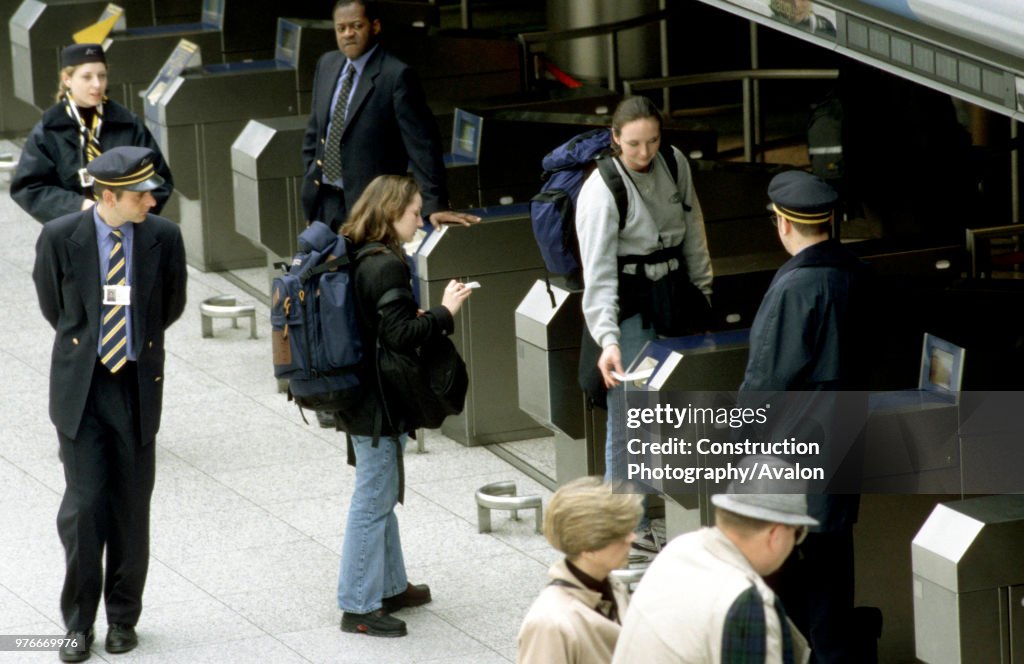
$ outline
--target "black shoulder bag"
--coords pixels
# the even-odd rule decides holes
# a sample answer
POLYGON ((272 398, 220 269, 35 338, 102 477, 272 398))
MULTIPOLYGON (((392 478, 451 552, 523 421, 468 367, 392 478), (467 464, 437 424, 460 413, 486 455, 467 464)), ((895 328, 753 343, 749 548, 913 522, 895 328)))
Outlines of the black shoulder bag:
MULTIPOLYGON (((434 335, 411 353, 393 349, 382 343, 378 333, 376 345, 378 381, 381 387, 385 414, 393 426, 408 431, 418 428, 439 428, 447 416, 462 413, 468 388, 468 376, 465 364, 451 340, 445 335, 434 335)), ((387 304, 412 296, 406 289, 395 288, 384 293, 377 305, 378 314, 387 304)))

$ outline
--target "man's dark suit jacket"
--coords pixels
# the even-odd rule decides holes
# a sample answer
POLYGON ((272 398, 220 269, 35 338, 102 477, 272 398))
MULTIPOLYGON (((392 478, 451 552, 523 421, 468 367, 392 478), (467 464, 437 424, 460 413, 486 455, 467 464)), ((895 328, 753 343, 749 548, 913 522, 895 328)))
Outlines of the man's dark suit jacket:
MULTIPOLYGON (((382 174, 405 175, 410 166, 421 191, 424 215, 449 208, 439 131, 417 77, 410 67, 378 46, 367 62, 348 106, 341 142, 342 175, 346 208, 350 210, 371 180, 382 174)), ((303 143, 303 158, 305 169, 301 198, 307 221, 315 220, 317 192, 322 179, 322 163, 331 103, 338 78, 347 59, 339 50, 322 55, 316 68, 311 112, 303 143)))
MULTIPOLYGON (((50 417, 60 433, 71 439, 75 438, 82 418, 96 362, 101 311, 101 287, 98 248, 92 209, 60 217, 44 224, 37 245, 33 275, 41 311, 56 331, 50 373, 50 417)), ((183 313, 186 299, 186 269, 184 245, 178 225, 164 218, 149 214, 145 221, 134 226, 131 303, 133 340, 137 355, 141 440, 142 445, 152 443, 159 428, 162 405, 165 329, 183 313)))

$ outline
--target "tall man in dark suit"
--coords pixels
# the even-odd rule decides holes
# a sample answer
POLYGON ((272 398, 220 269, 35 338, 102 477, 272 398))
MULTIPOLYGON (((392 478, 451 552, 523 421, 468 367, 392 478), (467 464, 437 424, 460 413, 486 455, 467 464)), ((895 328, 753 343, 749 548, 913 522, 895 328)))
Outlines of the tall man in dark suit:
POLYGON ((88 165, 98 203, 93 208, 59 217, 44 225, 37 244, 33 277, 42 314, 56 330, 50 370, 50 417, 56 427, 67 486, 56 521, 66 553, 66 575, 60 603, 70 642, 59 652, 62 661, 83 661, 89 657, 100 595, 104 597, 109 628, 105 645, 108 653, 128 652, 138 644, 134 628, 140 615, 149 555, 149 512, 155 472, 154 441, 161 420, 165 330, 182 314, 185 305, 186 267, 182 234, 172 221, 147 213, 157 204, 151 193, 164 182, 154 169, 155 154, 142 147, 117 147, 102 154, 88 165), (102 568, 106 550, 106 576, 102 568))
POLYGON ((337 0, 333 15, 339 51, 324 54, 317 63, 311 111, 302 151, 305 170, 301 198, 307 221, 320 220, 337 229, 371 180, 382 174, 405 175, 410 165, 423 197, 423 213, 435 228, 444 223, 472 224, 480 218, 450 211, 439 132, 417 77, 410 67, 380 47, 378 42, 382 27, 373 0, 337 0))
MULTIPOLYGON (((466 225, 480 221, 479 217, 450 211, 439 132, 418 79, 411 68, 378 45, 381 24, 374 0, 337 0, 333 13, 338 49, 322 55, 316 67, 311 113, 304 137, 302 155, 305 168, 301 197, 307 223, 318 219, 337 230, 367 185, 380 174, 405 175, 410 166, 421 191, 423 214, 435 228, 446 222, 466 225)), ((336 424, 332 413, 317 411, 321 427, 333 428, 336 424)))

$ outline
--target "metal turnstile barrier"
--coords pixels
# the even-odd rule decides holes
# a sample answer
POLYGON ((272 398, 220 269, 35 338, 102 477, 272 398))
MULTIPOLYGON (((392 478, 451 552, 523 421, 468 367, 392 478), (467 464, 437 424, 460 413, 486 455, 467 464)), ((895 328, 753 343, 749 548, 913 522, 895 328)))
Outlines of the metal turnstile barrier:
MULTIPOLYGON (((92 25, 105 9, 108 0, 23 0, 9 22, 14 95, 43 111, 51 106, 58 86, 57 75, 60 70, 62 48, 72 43, 72 35, 77 31, 92 25)), ((153 4, 148 0, 123 0, 119 3, 134 26, 154 25, 153 4)))
POLYGON ((440 304, 444 288, 451 279, 475 280, 482 284, 465 303, 456 319, 452 339, 466 362, 470 380, 464 413, 447 418, 442 428, 444 434, 465 445, 477 445, 548 436, 548 432, 518 407, 515 323, 515 308, 536 280, 544 275, 543 263, 533 236, 527 205, 518 205, 475 210, 484 220, 470 227, 446 226, 427 237, 414 258, 422 307, 440 304))
POLYGON ((224 2, 204 0, 202 10, 194 17, 200 20, 184 23, 114 29, 105 40, 105 55, 108 65, 108 95, 117 100, 137 114, 144 115, 146 106, 143 94, 182 38, 197 45, 211 62, 223 61, 223 35, 221 29, 223 22, 224 2))
POLYGON ((605 411, 588 410, 585 398, 578 382, 580 343, 584 327, 581 305, 582 291, 563 288, 555 284, 537 280, 515 311, 519 407, 542 424, 564 435, 554 438, 556 480, 559 485, 580 476, 603 473, 605 411), (595 437, 596 427, 588 420, 601 419, 600 438, 595 437))
POLYGON ((0 61, 0 136, 25 135, 39 121, 39 109, 21 99, 15 94, 13 63, 10 56, 12 50, 11 31, 8 27, 17 7, 13 2, 0 6, 0 54, 4 54, 0 61))
MULTIPOLYGON (((325 50, 323 42, 305 37, 311 31, 334 36, 329 22, 280 19, 278 25, 278 57, 273 60, 208 65, 161 73, 146 93, 146 121, 175 173, 176 197, 180 203, 180 222, 190 264, 204 271, 235 269, 265 265, 267 256, 236 228, 231 147, 250 118, 302 115, 303 81, 309 80, 301 71, 314 69, 316 58, 325 50)), ((189 42, 182 41, 175 53, 189 42)))
POLYGON ((301 205, 300 192, 304 172, 301 154, 301 144, 308 123, 305 116, 296 115, 274 118, 250 120, 230 147, 235 204, 234 215, 236 231, 264 248, 270 255, 270 260, 293 255, 296 250, 296 237, 306 225, 301 205))
MULTIPOLYGON (((653 370, 649 378, 625 382, 626 393, 637 392, 649 393, 657 401, 657 392, 727 392, 736 390, 742 381, 748 354, 749 329, 704 335, 649 341, 627 367, 627 372, 632 373, 645 369, 653 370)), ((665 507, 666 540, 711 523, 710 496, 702 483, 698 483, 698 490, 688 495, 666 495, 665 507)), ((677 430, 670 435, 690 435, 677 430)))
POLYGON ((928 664, 1009 664, 1024 661, 1024 495, 990 496, 938 504, 914 538, 912 545, 914 625, 917 658, 928 664))

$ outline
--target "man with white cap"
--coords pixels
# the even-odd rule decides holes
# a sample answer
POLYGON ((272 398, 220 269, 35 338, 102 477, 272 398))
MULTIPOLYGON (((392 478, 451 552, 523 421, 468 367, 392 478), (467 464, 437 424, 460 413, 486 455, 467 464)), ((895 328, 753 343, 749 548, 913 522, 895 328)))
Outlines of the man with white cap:
MULTIPOLYGON (((617 644, 613 664, 670 664, 733 664, 744 663, 801 664, 809 659, 808 643, 786 616, 780 601, 762 578, 776 571, 817 520, 807 515, 806 495, 797 493, 728 493, 713 496, 716 526, 679 536, 663 549, 648 569, 634 595, 617 644)), ((784 487, 750 487, 754 490, 784 487)), ((771 460, 776 465, 786 466, 785 462, 771 460)))

